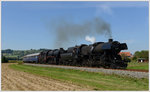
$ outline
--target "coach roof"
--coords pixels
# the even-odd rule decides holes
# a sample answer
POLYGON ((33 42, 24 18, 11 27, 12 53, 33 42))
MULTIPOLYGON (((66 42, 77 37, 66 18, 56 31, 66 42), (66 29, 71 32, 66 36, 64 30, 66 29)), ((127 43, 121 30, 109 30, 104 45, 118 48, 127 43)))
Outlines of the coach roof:
POLYGON ((29 57, 33 56, 37 56, 41 53, 32 53, 34 54, 29 54, 23 57, 29 57))

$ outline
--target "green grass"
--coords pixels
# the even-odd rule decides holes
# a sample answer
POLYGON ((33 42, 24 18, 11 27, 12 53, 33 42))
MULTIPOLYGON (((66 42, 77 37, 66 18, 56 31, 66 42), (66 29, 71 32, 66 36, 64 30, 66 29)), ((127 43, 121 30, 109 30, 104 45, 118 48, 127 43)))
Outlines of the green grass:
POLYGON ((17 58, 19 56, 17 55, 9 55, 6 57, 12 57, 13 59, 13 57, 17 58))
POLYGON ((149 63, 145 62, 145 63, 131 62, 129 63, 128 64, 127 70, 128 69, 136 69, 145 70, 149 70, 149 63))
POLYGON ((24 62, 22 60, 9 60, 8 63, 13 63, 24 62))
POLYGON ((50 77, 50 78, 66 82, 70 83, 70 82, 77 85, 84 87, 89 87, 93 89, 94 90, 110 90, 108 91, 115 90, 119 90, 117 91, 124 90, 148 90, 148 79, 135 79, 126 77, 122 77, 115 75, 108 75, 101 73, 97 73, 84 71, 69 69, 54 68, 42 67, 33 66, 25 65, 21 65, 13 64, 9 66, 14 69, 26 72, 33 74, 35 74, 39 76, 50 77))

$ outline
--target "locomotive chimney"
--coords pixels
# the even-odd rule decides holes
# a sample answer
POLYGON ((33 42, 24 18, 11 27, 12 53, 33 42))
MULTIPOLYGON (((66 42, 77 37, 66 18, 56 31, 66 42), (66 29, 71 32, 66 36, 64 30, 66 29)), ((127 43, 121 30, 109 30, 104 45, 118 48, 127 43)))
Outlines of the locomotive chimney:
POLYGON ((113 40, 114 39, 109 39, 108 42, 112 42, 113 40))

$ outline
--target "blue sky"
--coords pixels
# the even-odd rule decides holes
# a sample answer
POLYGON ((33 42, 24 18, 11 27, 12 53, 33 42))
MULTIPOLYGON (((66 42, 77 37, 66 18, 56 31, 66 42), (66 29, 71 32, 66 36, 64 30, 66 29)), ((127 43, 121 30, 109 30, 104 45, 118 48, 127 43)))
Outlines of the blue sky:
MULTIPOLYGON (((44 2, 8 2, 4 1, 0 4, 2 4, 2 14, 1 12, 2 20, 1 38, 2 40, 2 49, 8 49, 8 48, 16 50, 20 50, 35 49, 44 48, 53 49, 58 47, 54 46, 56 39, 56 30, 51 26, 56 23, 54 22, 59 22, 63 20, 61 19, 70 20, 78 24, 81 24, 85 21, 89 21, 96 17, 103 19, 106 23, 110 24, 110 26, 112 34, 112 38, 120 42, 126 42, 128 46, 129 49, 126 51, 131 51, 129 52, 133 53, 138 50, 138 51, 143 50, 148 50, 149 46, 149 31, 148 27, 149 19, 148 11, 149 5, 148 7, 148 2, 101 2, 103 1, 97 2, 44 2)), ((66 47, 74 46, 75 45, 79 45, 83 43, 87 44, 91 43, 86 41, 83 37, 79 38, 71 39, 71 41, 66 42, 68 43, 66 47)), ((97 42, 100 41, 107 41, 108 39, 109 38, 104 35, 94 34, 88 34, 89 36, 93 36, 95 37, 97 42)))

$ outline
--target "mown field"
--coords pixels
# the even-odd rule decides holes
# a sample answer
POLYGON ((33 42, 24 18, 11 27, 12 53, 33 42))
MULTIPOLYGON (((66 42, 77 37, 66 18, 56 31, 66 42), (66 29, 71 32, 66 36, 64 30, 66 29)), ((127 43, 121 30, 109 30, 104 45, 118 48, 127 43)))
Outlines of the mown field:
POLYGON ((43 67, 31 66, 25 65, 11 64, 9 67, 13 69, 37 75, 38 76, 42 76, 50 78, 61 81, 75 84, 80 86, 89 88, 93 90, 98 90, 107 91, 105 90, 112 91, 117 91, 115 90, 121 91, 125 90, 130 91, 140 91, 138 90, 144 91, 148 90, 148 79, 140 79, 125 77, 123 77, 115 75, 111 75, 100 73, 89 72, 78 70, 67 69, 55 68, 43 67))
POLYGON ((83 91, 87 90, 91 90, 91 89, 79 86, 72 83, 69 83, 53 79, 48 77, 38 76, 34 74, 29 73, 16 70, 9 67, 9 65, 14 64, 18 64, 16 63, 2 63, 1 66, 2 64, 1 71, 2 69, 1 74, 1 90, 4 91, 73 91, 71 90, 78 91, 83 90, 83 91))
POLYGON ((145 62, 145 63, 131 62, 129 63, 128 64, 127 70, 128 69, 134 69, 145 70, 149 70, 149 63, 145 62))

